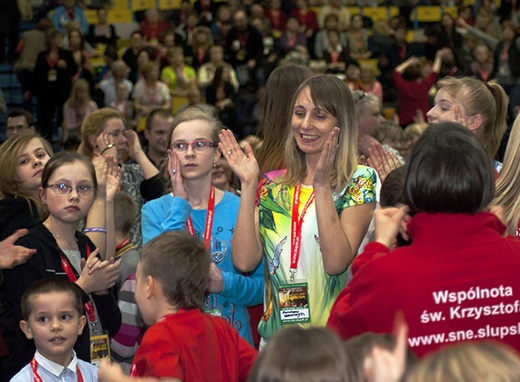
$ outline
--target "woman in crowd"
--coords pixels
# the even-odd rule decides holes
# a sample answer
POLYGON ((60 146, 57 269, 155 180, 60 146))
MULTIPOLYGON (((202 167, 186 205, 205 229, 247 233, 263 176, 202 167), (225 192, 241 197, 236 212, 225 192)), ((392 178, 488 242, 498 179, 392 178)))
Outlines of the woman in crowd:
POLYGON ((308 67, 290 64, 281 66, 273 71, 267 81, 265 92, 263 99, 263 111, 260 123, 259 136, 263 138, 263 143, 257 154, 260 171, 260 175, 270 171, 284 168, 284 156, 285 138, 289 129, 289 108, 291 107, 292 97, 302 82, 313 75, 312 71, 308 67), (285 89, 283 93, 278 90, 281 88, 285 89))
POLYGON ((375 207, 375 193, 377 178, 374 170, 357 164, 357 129, 352 95, 339 78, 329 75, 322 75, 308 78, 297 90, 292 100, 290 128, 286 135, 286 170, 274 171, 265 174, 258 188, 258 166, 250 147, 243 153, 229 130, 222 133, 220 146, 231 168, 239 177, 242 187, 241 201, 233 243, 233 262, 240 271, 249 271, 255 268, 264 256, 267 269, 265 283, 264 315, 259 326, 259 334, 267 340, 285 324, 325 325, 334 300, 344 286, 347 268, 352 261, 367 230, 375 207), (259 187, 258 211, 254 205, 259 187))
POLYGON ((150 61, 143 64, 140 68, 143 77, 143 81, 140 81, 136 84, 132 94, 134 101, 134 108, 137 115, 136 119, 146 116, 151 111, 156 108, 161 108, 167 110, 171 110, 172 103, 170 93, 167 86, 163 83, 159 81, 159 69, 158 64, 152 61, 150 61))
POLYGON ((128 155, 137 163, 121 164, 121 176, 120 189, 132 195, 138 206, 138 215, 136 224, 130 232, 130 240, 139 249, 141 245, 140 210, 145 201, 153 199, 161 195, 163 189, 159 172, 144 152, 139 142, 137 134, 131 130, 125 130, 124 124, 118 111, 106 107, 90 114, 83 124, 81 131, 82 139, 77 151, 91 158, 95 156, 110 156, 120 160, 128 155))
POLYGON ((166 231, 186 229, 203 240, 211 255, 213 261, 204 309, 210 313, 224 317, 251 345, 253 342, 247 306, 260 304, 262 300, 263 282, 263 263, 256 264, 247 277, 233 267, 231 239, 236 240, 236 218, 239 207, 240 199, 231 193, 222 191, 212 186, 213 167, 222 155, 217 147, 218 135, 222 128, 220 121, 199 107, 195 106, 179 114, 174 120, 170 128, 168 138, 168 170, 173 191, 144 205, 142 213, 143 241, 146 242, 166 231))
POLYGON ((70 95, 63 107, 63 114, 64 118, 62 128, 61 142, 65 142, 70 137, 75 137, 79 139, 81 126, 84 120, 94 111, 98 110, 98 106, 90 97, 90 85, 87 80, 80 78, 74 84, 70 95))

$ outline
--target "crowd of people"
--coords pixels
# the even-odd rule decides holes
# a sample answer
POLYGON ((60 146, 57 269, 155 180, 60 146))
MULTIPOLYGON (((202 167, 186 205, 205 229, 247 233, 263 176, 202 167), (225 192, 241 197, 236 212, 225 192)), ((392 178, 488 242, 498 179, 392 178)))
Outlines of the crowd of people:
POLYGON ((425 26, 424 40, 408 41, 408 19, 399 15, 384 23, 353 13, 339 0, 318 4, 307 0, 254 2, 183 1, 180 8, 170 12, 143 11, 140 29, 131 33, 127 46, 123 46, 103 7, 97 10, 97 24, 88 26, 81 7, 68 0, 22 36, 16 70, 23 87, 24 106, 31 106, 35 96, 37 117, 24 108, 7 111, 5 141, 0 147, 0 381, 54 380, 93 381, 389 381, 520 380, 520 282, 515 273, 520 265, 520 209, 519 196, 520 85, 514 64, 519 51, 516 5, 503 0, 498 13, 491 0, 459 6, 457 19, 445 12, 440 23, 425 26), (94 48, 104 47, 104 65, 92 65, 94 48))

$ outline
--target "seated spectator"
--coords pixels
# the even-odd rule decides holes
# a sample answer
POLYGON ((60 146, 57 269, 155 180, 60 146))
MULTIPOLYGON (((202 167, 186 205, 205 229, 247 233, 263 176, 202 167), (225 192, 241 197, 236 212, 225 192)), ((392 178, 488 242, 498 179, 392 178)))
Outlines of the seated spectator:
POLYGON ((76 0, 64 0, 64 4, 54 8, 52 16, 52 20, 54 24, 55 28, 63 34, 66 34, 70 23, 73 22, 78 25, 82 35, 87 35, 89 27, 84 11, 76 4, 76 0))
POLYGON ((63 143, 71 136, 80 137, 81 133, 80 130, 84 120, 94 111, 98 110, 98 106, 90 97, 90 85, 85 79, 81 79, 76 80, 72 88, 70 96, 64 104, 63 109, 63 116, 64 116, 60 141, 63 143))
POLYGON ((188 49, 188 53, 186 57, 188 64, 196 70, 203 64, 209 61, 209 54, 208 50, 213 46, 213 39, 209 27, 202 26, 198 26, 193 33, 192 44, 188 49))
POLYGON ((135 114, 134 105, 133 101, 129 99, 130 93, 127 85, 123 82, 119 82, 115 85, 116 87, 116 97, 115 101, 109 104, 108 107, 115 109, 119 112, 126 128, 134 130, 137 126, 137 122, 135 119, 135 114))
POLYGON ((282 0, 269 0, 267 8, 264 11, 264 17, 270 22, 272 30, 273 35, 278 39, 286 29, 287 15, 282 8, 282 0))
POLYGON ((8 139, 18 134, 35 130, 34 118, 32 114, 26 110, 22 109, 14 109, 6 116, 6 138, 8 139))
POLYGON ((374 94, 378 99, 381 105, 383 102, 383 88, 381 83, 377 79, 375 75, 375 71, 373 66, 369 64, 360 64, 360 75, 358 85, 360 90, 365 91, 363 92, 374 94))
POLYGON ((327 73, 337 74, 345 72, 349 58, 347 48, 341 45, 339 31, 334 29, 327 30, 328 47, 323 54, 323 59, 327 65, 327 73))
POLYGON ((180 23, 177 27, 175 31, 176 35, 176 45, 181 46, 185 54, 188 52, 189 48, 192 44, 193 34, 197 26, 199 21, 199 17, 198 13, 192 10, 186 14, 184 22, 180 23))
POLYGON ((337 16, 339 30, 346 31, 349 25, 350 25, 351 15, 347 7, 343 5, 342 0, 328 0, 328 4, 322 7, 321 7, 318 18, 318 25, 320 29, 325 28, 325 20, 329 14, 333 14, 337 16))
POLYGON ((145 39, 149 44, 154 46, 158 45, 158 39, 162 32, 167 31, 170 27, 170 23, 166 20, 162 20, 161 16, 156 8, 151 8, 146 11, 146 16, 145 20, 141 23, 140 27, 140 31, 145 39))
POLYGON ((363 20, 362 15, 358 14, 356 15, 352 15, 350 24, 347 35, 347 46, 349 50, 349 55, 350 59, 360 61, 358 60, 367 59, 371 57, 372 53, 369 49, 369 42, 368 44, 369 35, 368 31, 363 27, 363 20))
POLYGON ((230 70, 230 80, 235 90, 238 91, 239 85, 236 73, 230 64, 224 61, 224 51, 223 47, 217 45, 213 45, 209 50, 209 61, 201 66, 198 70, 198 83, 199 87, 203 90, 212 83, 217 67, 224 66, 228 66, 230 70))
POLYGON ((108 24, 108 10, 105 8, 100 8, 96 10, 97 16, 97 23, 90 25, 86 40, 95 48, 98 44, 110 45, 111 46, 116 46, 118 38, 114 27, 112 24, 108 24))
POLYGON ((145 48, 145 41, 143 35, 140 31, 135 31, 131 33, 130 41, 130 45, 123 54, 122 59, 127 65, 131 71, 128 75, 128 79, 134 84, 137 82, 138 76, 138 65, 137 58, 140 51, 145 48))
POLYGON ((478 44, 473 51, 474 60, 475 61, 471 63, 470 68, 468 75, 475 77, 483 82, 487 82, 490 78, 490 76, 493 71, 493 60, 489 48, 484 44, 478 44))
POLYGON ((133 89, 133 85, 131 81, 127 79, 129 72, 129 68, 123 60, 117 60, 112 63, 111 70, 111 74, 108 78, 103 80, 99 85, 99 87, 102 91, 104 95, 104 101, 103 99, 104 106, 109 106, 113 104, 116 100, 117 96, 117 87, 119 83, 124 83, 128 90, 129 95, 133 89))
POLYGON ((226 66, 221 66, 216 69, 215 75, 211 85, 206 88, 206 102, 211 105, 215 106, 218 112, 219 117, 223 125, 235 132, 239 130, 236 103, 237 94, 230 80, 230 68, 226 66))
MULTIPOLYGON (((314 47, 314 57, 318 59, 322 59, 324 54, 330 46, 328 40, 328 31, 334 29, 339 31, 339 20, 336 14, 331 14, 324 18, 324 27, 319 29, 315 36, 314 47)), ((342 46, 347 47, 347 40, 345 35, 340 31, 340 42, 342 46)))
POLYGON ((36 28, 23 32, 17 47, 16 51, 18 58, 14 65, 13 69, 16 74, 22 88, 22 96, 23 108, 27 110, 32 110, 32 94, 30 90, 34 79, 34 70, 37 57, 39 53, 46 50, 46 32, 53 27, 53 23, 47 18, 43 18, 36 23, 36 28))
POLYGON ((381 209, 375 213, 375 242, 367 244, 364 252, 356 258, 352 267, 354 276, 348 287, 342 291, 332 309, 327 325, 347 339, 365 332, 390 332, 396 312, 401 310, 409 326, 408 344, 419 357, 448 344, 466 340, 481 341, 487 339, 495 339, 520 350, 520 340, 516 334, 517 316, 506 312, 516 312, 520 282, 516 270, 520 264, 520 243, 516 238, 503 236, 506 227, 490 208, 495 189, 493 170, 488 155, 474 134, 465 127, 451 122, 429 126, 410 151, 404 185, 404 207, 381 209), (390 250, 400 229, 413 241, 410 246, 390 250), (490 313, 470 317, 469 312, 474 310, 490 313), (407 217, 408 208, 413 217, 407 217))
POLYGON ((166 67, 162 70, 160 77, 162 82, 166 85, 169 90, 170 97, 185 97, 190 87, 196 83, 197 75, 195 69, 184 62, 184 54, 182 48, 178 47, 174 47, 170 49, 168 57, 171 65, 166 67))
POLYGON ((136 85, 133 91, 132 96, 136 113, 136 120, 146 115, 155 108, 162 108, 166 110, 171 110, 172 102, 168 86, 159 80, 159 71, 158 64, 150 61, 143 64, 141 70, 143 77, 143 81, 139 81, 136 85))
POLYGON ((309 0, 296 0, 296 8, 293 9, 290 14, 297 17, 300 25, 300 32, 304 33, 307 39, 307 40, 311 40, 318 29, 317 18, 316 14, 309 6, 309 0))
POLYGON ((307 39, 304 33, 300 32, 301 28, 297 16, 288 16, 286 24, 286 29, 281 35, 279 41, 280 50, 282 55, 286 54, 290 51, 294 49, 298 45, 307 45, 307 39))

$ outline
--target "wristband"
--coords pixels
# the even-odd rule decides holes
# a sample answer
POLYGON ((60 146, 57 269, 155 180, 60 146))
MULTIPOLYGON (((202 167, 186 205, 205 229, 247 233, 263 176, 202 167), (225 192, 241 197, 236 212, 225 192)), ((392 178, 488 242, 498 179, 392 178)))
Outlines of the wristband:
POLYGON ((107 229, 102 227, 89 227, 91 228, 86 228, 84 229, 84 233, 98 232, 99 233, 107 233, 107 229))

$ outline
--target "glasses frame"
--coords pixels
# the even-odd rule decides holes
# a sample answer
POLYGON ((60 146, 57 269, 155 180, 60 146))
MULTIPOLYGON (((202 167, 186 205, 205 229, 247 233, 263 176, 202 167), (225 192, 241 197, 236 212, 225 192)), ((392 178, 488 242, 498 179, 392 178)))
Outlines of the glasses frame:
POLYGON ((93 195, 95 191, 95 187, 93 186, 82 185, 78 186, 71 186, 63 182, 59 182, 61 183, 49 184, 44 188, 49 188, 53 190, 57 195, 63 196, 67 196, 71 194, 73 189, 75 189, 77 194, 83 197, 87 197, 93 195), (81 189, 81 187, 85 187, 87 189, 81 189))
POLYGON ((210 148, 214 148, 218 147, 218 144, 209 140, 201 139, 190 142, 174 142, 170 145, 170 149, 171 149, 176 152, 187 152, 189 147, 191 146, 192 150, 195 151, 200 152, 208 150, 210 148), (196 147, 195 144, 200 143, 202 142, 208 145, 205 147, 196 147), (186 145, 186 149, 175 148, 177 147, 174 146, 180 144, 186 145))

